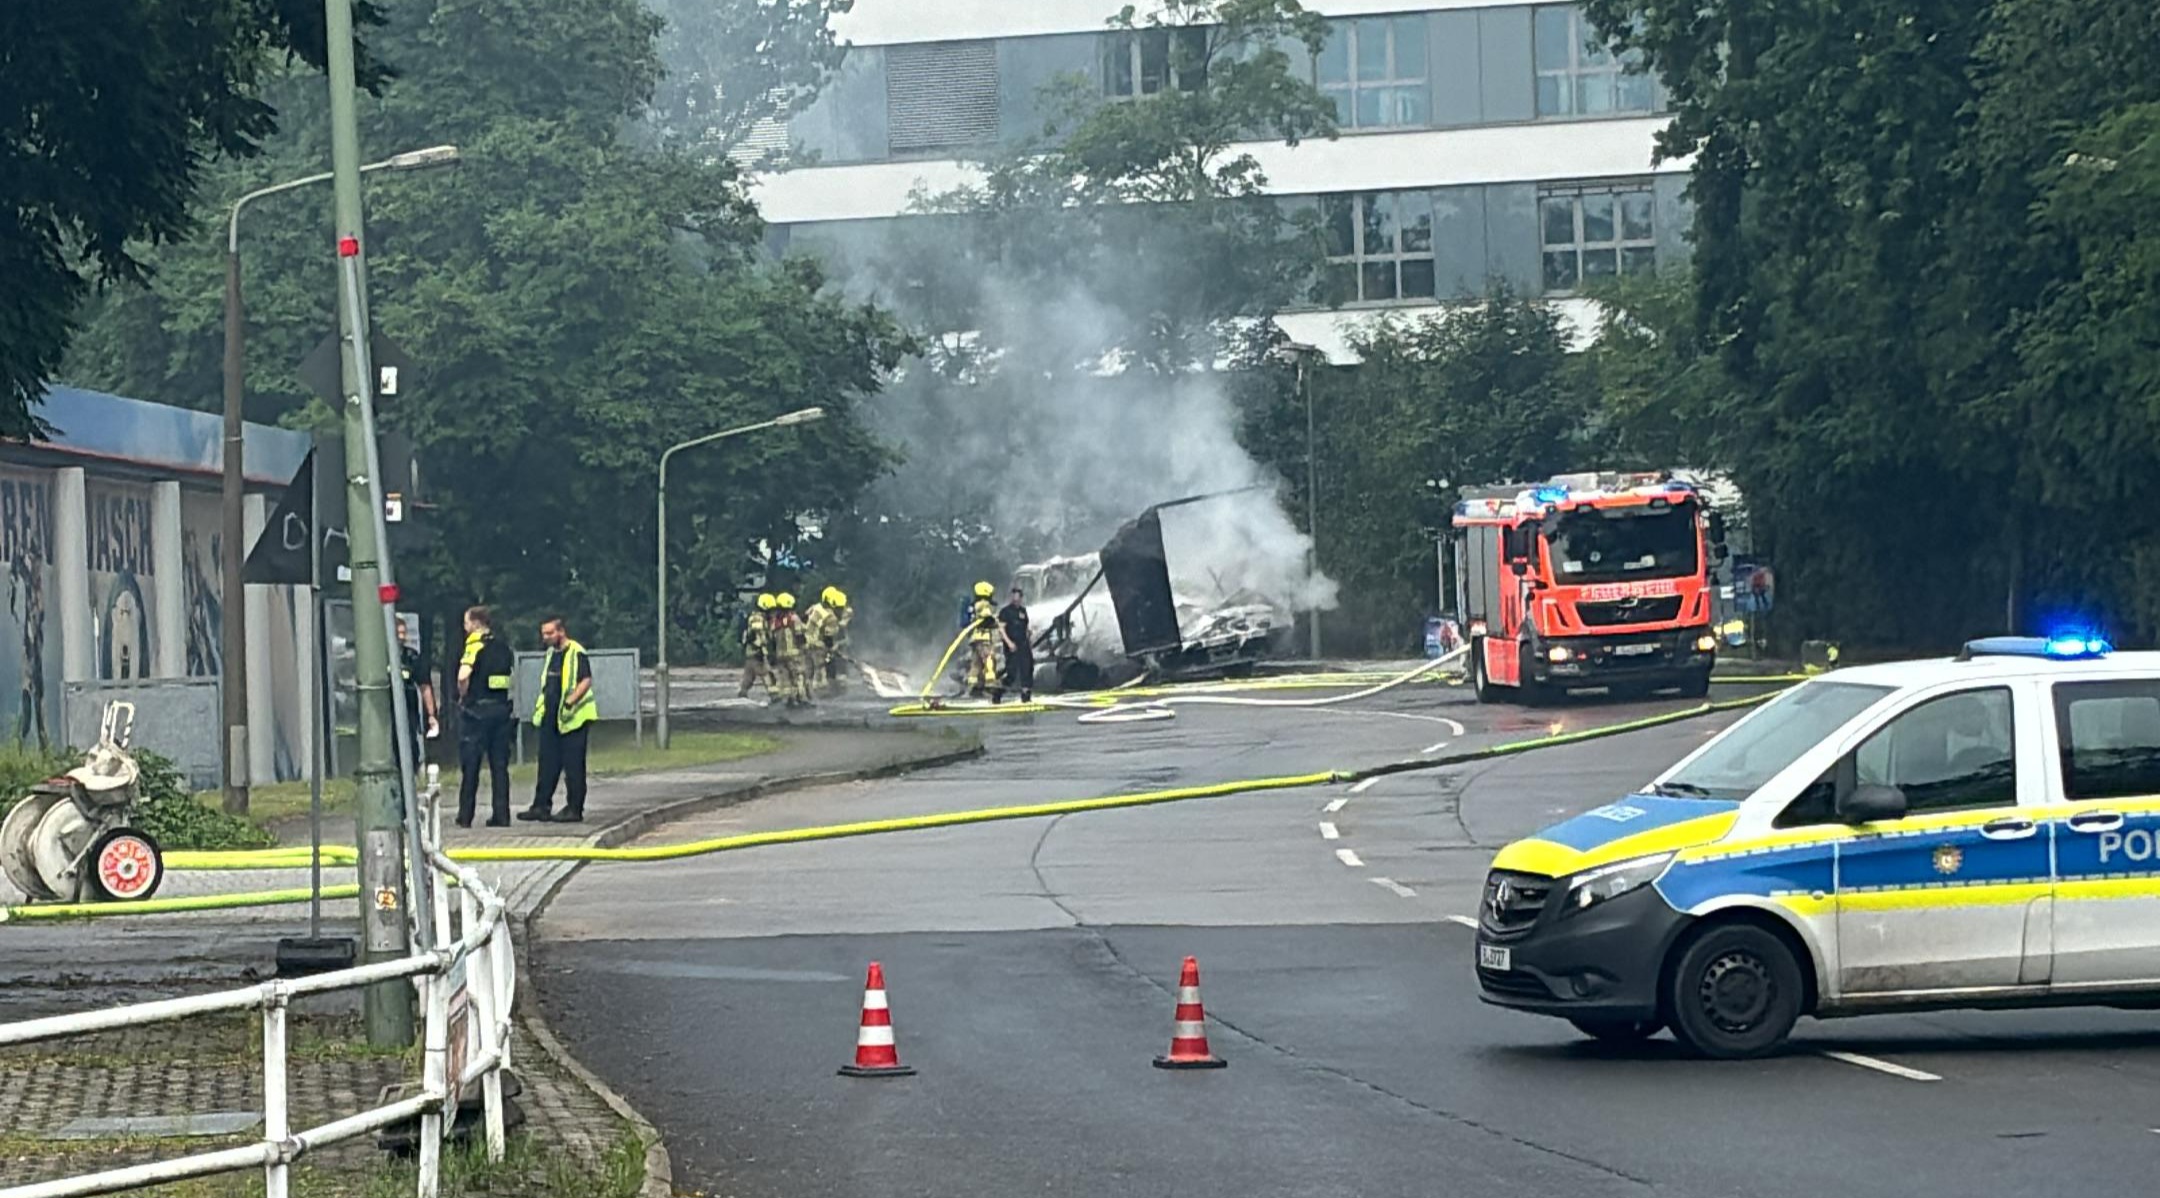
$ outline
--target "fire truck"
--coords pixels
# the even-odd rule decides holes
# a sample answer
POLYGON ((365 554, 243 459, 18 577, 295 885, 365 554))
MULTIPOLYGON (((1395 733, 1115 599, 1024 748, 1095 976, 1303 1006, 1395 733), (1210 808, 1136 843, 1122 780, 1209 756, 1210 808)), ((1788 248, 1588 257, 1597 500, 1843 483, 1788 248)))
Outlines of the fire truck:
POLYGON ((1580 474, 1559 476, 1545 483, 1463 488, 1452 518, 1456 609, 1468 628, 1473 686, 1481 702, 1513 696, 1530 703, 1558 697, 1573 689, 1650 690, 1673 687, 1690 696, 1706 694, 1717 647, 1712 630, 1711 542, 1718 541, 1717 518, 1694 486, 1657 474, 1580 474))

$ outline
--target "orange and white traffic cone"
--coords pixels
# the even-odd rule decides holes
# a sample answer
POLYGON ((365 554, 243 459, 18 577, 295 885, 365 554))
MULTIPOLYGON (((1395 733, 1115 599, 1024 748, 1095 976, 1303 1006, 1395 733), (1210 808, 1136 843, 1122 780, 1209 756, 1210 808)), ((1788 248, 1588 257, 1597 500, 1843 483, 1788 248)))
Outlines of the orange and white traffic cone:
POLYGON ((839 1068, 840 1075, 852 1077, 892 1077, 913 1075, 916 1070, 901 1064, 898 1057, 881 964, 873 962, 869 965, 860 1020, 857 1045, 853 1063, 839 1068))
POLYGON ((1227 1061, 1212 1054, 1205 1031, 1205 1016, 1199 989, 1199 972, 1196 958, 1188 955, 1183 962, 1174 1017, 1173 1035, 1168 1055, 1153 1058, 1155 1067, 1165 1069, 1210 1069, 1226 1067, 1227 1061))

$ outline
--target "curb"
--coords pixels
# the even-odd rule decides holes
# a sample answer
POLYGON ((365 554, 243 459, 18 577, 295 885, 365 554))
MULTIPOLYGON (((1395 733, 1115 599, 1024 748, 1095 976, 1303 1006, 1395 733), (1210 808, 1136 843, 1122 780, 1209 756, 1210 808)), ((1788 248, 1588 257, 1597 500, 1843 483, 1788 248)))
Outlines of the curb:
MULTIPOLYGON (((645 1181, 640 1190, 641 1198, 674 1198, 672 1159, 657 1128, 616 1091, 583 1064, 553 1033, 539 1007, 537 974, 529 967, 534 925, 566 883, 587 861, 564 862, 528 909, 517 918, 517 934, 513 938, 514 960, 528 984, 517 987, 516 1006, 522 1023, 542 1052, 586 1087, 628 1124, 645 1145, 645 1181)), ((633 815, 592 833, 583 843, 585 847, 610 848, 624 844, 660 824, 755 799, 826 785, 887 778, 973 759, 985 751, 979 737, 928 756, 862 769, 825 771, 757 781, 733 789, 671 802, 633 815)))

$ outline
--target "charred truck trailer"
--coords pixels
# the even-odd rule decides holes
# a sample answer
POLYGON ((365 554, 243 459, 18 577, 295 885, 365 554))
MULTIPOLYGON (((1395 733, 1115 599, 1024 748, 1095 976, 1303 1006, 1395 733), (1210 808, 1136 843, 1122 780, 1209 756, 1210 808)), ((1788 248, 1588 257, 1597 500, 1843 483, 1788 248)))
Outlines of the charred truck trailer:
POLYGON ((1190 678, 1242 674, 1279 650, 1290 622, 1273 601, 1243 580, 1178 559, 1165 545, 1164 517, 1206 511, 1205 505, 1246 493, 1241 491, 1190 497, 1156 505, 1120 527, 1097 553, 1022 566, 1016 575, 1037 630, 1038 680, 1047 687, 1083 689, 1114 683, 1146 673, 1158 678, 1190 678))
POLYGON ((1707 694, 1716 649, 1706 535, 1713 521, 1695 487, 1655 474, 1562 475, 1544 484, 1465 487, 1453 515, 1456 602, 1470 636, 1472 685, 1483 702, 1514 696, 1534 703, 1574 688, 1675 689, 1692 696, 1707 694))

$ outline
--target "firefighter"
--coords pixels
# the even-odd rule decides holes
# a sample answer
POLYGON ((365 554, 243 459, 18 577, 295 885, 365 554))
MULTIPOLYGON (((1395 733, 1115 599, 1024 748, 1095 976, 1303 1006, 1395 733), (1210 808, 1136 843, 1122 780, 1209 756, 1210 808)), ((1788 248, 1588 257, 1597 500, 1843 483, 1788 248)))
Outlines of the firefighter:
POLYGON ((802 624, 795 613, 796 597, 790 592, 781 592, 776 596, 777 618, 772 626, 773 654, 777 677, 786 706, 792 708, 809 705, 810 701, 802 624))
POLYGON ((979 696, 994 690, 1002 695, 995 662, 995 647, 999 632, 997 613, 991 601, 995 588, 986 581, 979 581, 973 588, 973 601, 969 609, 969 639, 971 659, 967 677, 968 693, 979 696))
POLYGON ((823 591, 818 602, 810 606, 803 618, 803 635, 805 647, 806 687, 812 690, 829 684, 838 625, 838 617, 832 605, 833 587, 828 586, 823 591))
POLYGON ((769 629, 770 614, 777 609, 777 600, 772 593, 761 593, 757 598, 755 607, 747 614, 742 640, 744 651, 744 664, 737 698, 747 698, 754 686, 762 683, 766 688, 769 698, 773 691, 771 675, 771 641, 769 629))
POLYGON ((832 693, 838 694, 843 688, 843 667, 851 665, 848 634, 852 618, 852 609, 845 593, 829 585, 823 594, 824 603, 833 610, 835 618, 827 661, 827 683, 832 693))

